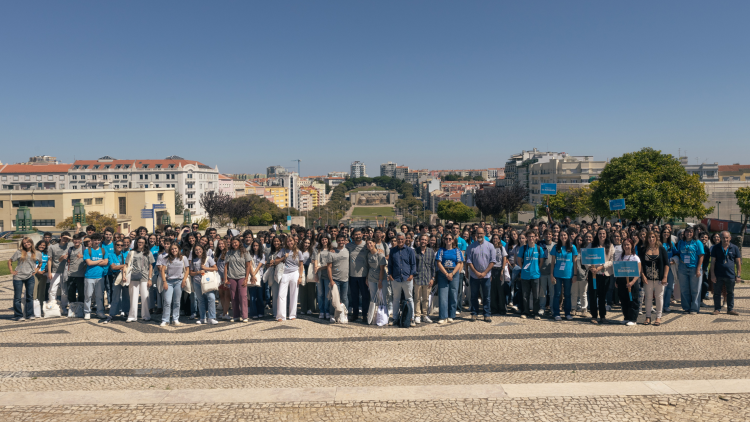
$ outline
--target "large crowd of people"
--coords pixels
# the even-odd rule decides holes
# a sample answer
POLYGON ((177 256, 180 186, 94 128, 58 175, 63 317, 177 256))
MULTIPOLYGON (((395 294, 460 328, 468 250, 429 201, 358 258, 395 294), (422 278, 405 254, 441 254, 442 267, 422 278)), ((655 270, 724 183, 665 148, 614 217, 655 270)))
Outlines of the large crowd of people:
POLYGON ((216 324, 220 321, 244 322, 271 317, 277 321, 296 320, 298 313, 337 323, 333 302, 342 303, 348 311, 348 321, 367 321, 371 301, 388 307, 389 325, 403 325, 407 314, 411 324, 435 323, 448 324, 464 313, 471 321, 491 322, 493 315, 517 314, 522 318, 565 320, 584 318, 595 324, 611 323, 611 315, 619 307, 625 325, 634 326, 645 311, 644 325, 660 326, 663 315, 679 305, 685 314, 698 314, 703 306, 718 315, 725 306, 728 315, 738 315, 734 309, 734 285, 741 280, 741 254, 728 232, 710 233, 701 224, 674 231, 671 225, 573 222, 569 219, 559 222, 529 224, 522 230, 490 223, 431 225, 351 228, 340 225, 307 229, 293 226, 286 232, 229 230, 223 236, 212 227, 201 233, 197 224, 175 228, 169 226, 150 234, 144 226, 126 235, 107 227, 99 234, 94 226, 60 234, 60 241, 52 244, 49 232, 37 243, 26 237, 8 262, 14 285, 14 320, 23 321, 41 317, 46 307, 59 306, 63 315, 73 316, 82 309, 82 317, 89 320, 94 313, 103 324, 119 317, 130 323, 140 318, 147 322, 159 314, 162 326, 192 321, 197 324, 216 324), (616 277, 615 268, 618 261, 636 261, 639 271, 631 277, 616 277), (584 264, 582 251, 591 248, 603 248, 604 263, 584 264), (706 303, 712 293, 713 303, 706 303))

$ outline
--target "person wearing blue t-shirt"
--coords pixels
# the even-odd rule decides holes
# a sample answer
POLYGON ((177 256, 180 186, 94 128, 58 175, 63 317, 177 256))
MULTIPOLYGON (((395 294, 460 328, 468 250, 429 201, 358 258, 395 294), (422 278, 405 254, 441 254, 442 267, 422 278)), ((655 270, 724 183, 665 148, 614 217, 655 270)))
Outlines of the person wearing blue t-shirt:
POLYGON ((102 238, 100 234, 95 233, 90 236, 91 246, 84 249, 83 258, 87 266, 84 277, 84 319, 90 319, 91 307, 91 297, 96 289, 96 295, 97 317, 101 319, 105 318, 103 301, 105 269, 108 265, 107 255, 101 245, 102 238))
MULTIPOLYGON (((114 235, 114 230, 110 227, 105 227, 103 234, 103 239, 101 246, 105 252, 105 256, 109 255, 110 253, 114 252, 114 243, 113 239, 114 235)), ((113 295, 112 288, 114 281, 110 276, 110 268, 109 264, 103 269, 104 285, 104 290, 106 293, 110 308, 111 306, 113 295)))
POLYGON ((554 294, 552 304, 552 311, 555 320, 560 321, 560 301, 561 291, 564 290, 564 306, 565 318, 568 320, 572 320, 571 310, 572 306, 571 301, 571 290, 573 274, 573 269, 577 262, 578 256, 577 248, 571 244, 568 232, 562 231, 559 235, 557 244, 552 248, 551 255, 551 265, 553 268, 551 280, 554 287, 554 294))
POLYGON ((447 322, 452 322, 456 315, 460 275, 462 270, 464 258, 463 252, 457 246, 456 238, 452 232, 447 232, 442 238, 443 244, 435 256, 438 277, 439 317, 438 324, 444 324, 447 322))
POLYGON ((112 318, 119 315, 125 318, 125 310, 130 310, 130 298, 128 286, 123 286, 122 283, 116 286, 115 281, 124 269, 127 272, 123 274, 124 277, 128 271, 126 270, 128 251, 123 251, 125 243, 121 240, 113 242, 114 250, 107 255, 109 270, 108 277, 112 283, 112 296, 110 296, 110 309, 109 314, 104 322, 107 323, 111 322, 112 318))
MULTIPOLYGON (((524 311, 536 319, 542 319, 538 314, 539 310, 539 290, 540 268, 547 256, 546 248, 541 247, 536 244, 537 240, 537 234, 533 231, 529 230, 526 234, 527 242, 526 246, 520 248, 516 261, 520 261, 521 271, 521 282, 524 311)), ((520 318, 526 318, 526 314, 522 314, 520 318)))
POLYGON ((680 240, 677 246, 679 253, 679 257, 678 276, 681 294, 681 304, 685 314, 696 314, 700 311, 701 272, 702 264, 705 254, 703 244, 694 238, 694 229, 688 226, 684 231, 684 240, 680 240))

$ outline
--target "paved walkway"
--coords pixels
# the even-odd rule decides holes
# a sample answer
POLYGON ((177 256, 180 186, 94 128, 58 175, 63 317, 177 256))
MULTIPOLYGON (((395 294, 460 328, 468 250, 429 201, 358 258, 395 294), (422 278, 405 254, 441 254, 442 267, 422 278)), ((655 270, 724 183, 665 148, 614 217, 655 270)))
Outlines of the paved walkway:
MULTIPOLYGON (((246 324, 223 322, 215 326, 197 325, 185 318, 181 327, 160 327, 156 321, 129 323, 119 320, 109 324, 72 318, 44 319, 20 323, 11 321, 12 284, 5 276, 0 281, 0 420, 133 420, 137 418, 181 420, 251 419, 256 420, 473 420, 479 418, 525 420, 749 420, 750 398, 750 285, 738 286, 736 308, 741 316, 666 314, 662 327, 613 324, 597 326, 578 316, 572 321, 524 320, 512 315, 494 317, 492 323, 469 321, 464 313, 450 325, 423 324, 411 329, 367 326, 361 323, 332 324, 313 315, 279 323, 267 319, 246 324)), ((607 315, 616 321, 623 319, 617 310, 607 315)))

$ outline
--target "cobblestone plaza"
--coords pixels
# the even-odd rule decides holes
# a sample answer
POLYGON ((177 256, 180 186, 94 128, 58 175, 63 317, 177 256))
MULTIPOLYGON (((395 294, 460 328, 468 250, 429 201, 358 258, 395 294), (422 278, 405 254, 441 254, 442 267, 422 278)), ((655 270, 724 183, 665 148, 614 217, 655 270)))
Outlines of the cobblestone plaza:
POLYGON ((280 323, 270 319, 246 324, 222 322, 216 326, 188 324, 160 328, 157 321, 131 323, 62 318, 11 322, 12 286, 8 276, 0 280, 0 420, 29 421, 74 420, 421 420, 695 420, 749 420, 750 378, 750 286, 739 285, 736 292, 738 317, 702 313, 698 315, 667 314, 661 327, 617 325, 622 316, 613 310, 614 323, 598 327, 580 317, 564 322, 525 320, 510 315, 493 318, 492 323, 469 321, 467 313, 448 325, 424 324, 409 329, 323 322, 314 315, 280 323))

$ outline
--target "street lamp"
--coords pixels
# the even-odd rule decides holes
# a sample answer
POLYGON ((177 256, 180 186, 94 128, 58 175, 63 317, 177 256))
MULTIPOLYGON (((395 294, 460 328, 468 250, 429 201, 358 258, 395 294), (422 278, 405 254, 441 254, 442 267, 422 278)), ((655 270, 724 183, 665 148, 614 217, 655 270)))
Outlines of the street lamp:
POLYGON ((717 219, 720 219, 720 207, 721 201, 716 201, 717 207, 717 219))
POLYGON ((185 209, 183 215, 183 224, 187 224, 188 225, 192 223, 191 218, 191 214, 189 210, 187 209, 185 209))
POLYGON ((162 226, 166 226, 171 224, 171 219, 168 213, 164 213, 160 218, 160 223, 162 226))

